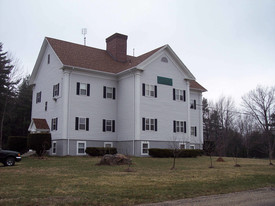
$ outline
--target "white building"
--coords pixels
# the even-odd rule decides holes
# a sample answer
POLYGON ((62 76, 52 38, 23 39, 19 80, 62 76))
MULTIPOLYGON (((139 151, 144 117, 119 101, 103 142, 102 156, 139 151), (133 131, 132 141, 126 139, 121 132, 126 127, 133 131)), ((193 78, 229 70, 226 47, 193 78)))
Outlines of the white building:
MULTIPOLYGON (((29 130, 33 132, 39 131, 39 127, 34 122, 47 122, 52 133, 52 142, 51 155, 84 155, 86 147, 116 147, 120 153, 138 156, 148 155, 148 148, 169 148, 173 142, 180 147, 184 147, 188 149, 202 148, 203 140, 202 106, 202 92, 207 90, 196 82, 192 74, 168 45, 163 46, 137 57, 127 55, 127 36, 117 33, 106 39, 107 49, 103 50, 50 38, 45 38, 32 73, 30 81, 33 86, 32 121, 29 130)), ((45 124, 42 128, 48 128, 45 124)))

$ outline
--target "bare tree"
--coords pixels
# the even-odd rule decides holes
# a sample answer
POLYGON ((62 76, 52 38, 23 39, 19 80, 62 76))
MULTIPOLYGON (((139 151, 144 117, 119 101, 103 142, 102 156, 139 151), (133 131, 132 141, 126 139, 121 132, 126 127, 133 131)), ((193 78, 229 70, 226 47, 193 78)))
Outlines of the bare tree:
POLYGON ((268 152, 270 165, 272 165, 272 162, 273 152, 275 148, 275 139, 271 132, 272 126, 272 115, 274 114, 275 110, 275 87, 267 87, 259 86, 254 90, 252 90, 248 93, 242 97, 243 105, 244 108, 246 113, 250 114, 256 121, 261 129, 264 136, 265 137, 268 144, 268 152))

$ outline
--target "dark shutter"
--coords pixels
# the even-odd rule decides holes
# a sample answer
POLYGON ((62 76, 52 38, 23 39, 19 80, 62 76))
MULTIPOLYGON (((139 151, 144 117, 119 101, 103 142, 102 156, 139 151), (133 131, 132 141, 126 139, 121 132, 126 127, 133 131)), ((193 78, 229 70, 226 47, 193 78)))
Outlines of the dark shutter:
POLYGON ((103 86, 103 98, 106 98, 106 86, 103 86))
POLYGON ((145 118, 142 118, 142 130, 145 131, 145 118))
POLYGON ((106 131, 105 124, 106 126, 106 121, 107 120, 103 119, 103 124, 102 131, 105 132, 106 131))
POLYGON ((75 130, 78 130, 78 127, 79 117, 76 117, 75 120, 75 130))
POLYGON ((59 82, 57 85, 57 94, 59 97, 59 82))
POLYGON ((86 131, 89 131, 89 118, 86 118, 86 131))
POLYGON ((54 98, 54 93, 55 85, 53 85, 53 96, 54 98))
POLYGON ((194 100, 194 108, 196 111, 196 100, 194 100))
POLYGON ((51 119, 51 131, 53 131, 53 119, 51 119))
POLYGON ((176 100, 175 89, 173 89, 173 100, 176 100))
POLYGON ((197 127, 195 127, 195 136, 197 136, 197 127))
POLYGON ((157 98, 157 86, 155 84, 155 98, 157 98))
POLYGON ((87 84, 87 96, 90 96, 90 84, 87 84))
POLYGON ((58 118, 56 118, 56 130, 58 130, 58 118))
POLYGON ((145 84, 143 82, 142 87, 142 96, 145 96, 145 84))
POLYGON ((184 103, 186 100, 186 91, 184 89, 183 93, 184 97, 184 103))
POLYGON ((115 120, 113 120, 112 123, 112 132, 115 132, 115 120))
POLYGON ((157 128, 157 119, 155 119, 155 131, 159 130, 157 128))
POLYGON ((186 133, 186 121, 184 121, 184 133, 186 133))
POLYGON ((117 89, 113 88, 113 99, 116 99, 116 90, 117 89))
POLYGON ((77 82, 76 94, 79 95, 80 91, 80 82, 77 82))
POLYGON ((176 121, 173 121, 173 132, 176 133, 176 121))

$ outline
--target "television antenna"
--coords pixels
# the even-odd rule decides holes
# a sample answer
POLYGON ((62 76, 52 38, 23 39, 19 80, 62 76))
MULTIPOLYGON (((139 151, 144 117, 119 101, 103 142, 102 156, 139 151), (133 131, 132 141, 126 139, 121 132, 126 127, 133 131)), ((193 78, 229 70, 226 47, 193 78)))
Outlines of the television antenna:
POLYGON ((82 28, 82 34, 84 37, 84 44, 86 47, 86 36, 85 36, 87 33, 87 28, 82 28))

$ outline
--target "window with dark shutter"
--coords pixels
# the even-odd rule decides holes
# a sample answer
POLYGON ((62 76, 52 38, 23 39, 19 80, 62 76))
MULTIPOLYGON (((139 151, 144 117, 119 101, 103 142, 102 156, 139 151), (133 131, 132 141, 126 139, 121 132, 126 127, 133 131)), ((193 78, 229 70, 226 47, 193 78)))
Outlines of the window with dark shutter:
POLYGON ((184 97, 184 103, 186 100, 186 91, 184 89, 183 93, 184 97))
POLYGON ((145 131, 145 118, 142 118, 142 130, 145 131))
POLYGON ((173 121, 173 132, 176 133, 176 121, 173 121))
POLYGON ((86 131, 89 131, 89 118, 86 118, 86 131))
POLYGON ((184 121, 184 133, 186 133, 186 121, 184 121))
POLYGON ((145 84, 143 82, 142 87, 142 96, 145 96, 145 84))
POLYGON ((106 86, 103 86, 103 98, 106 98, 106 86))
POLYGON ((157 128, 157 119, 155 119, 155 131, 159 130, 157 128))
POLYGON ((80 82, 77 82, 76 93, 78 96, 80 93, 80 82))
POLYGON ((79 118, 77 116, 75 119, 75 130, 78 130, 78 126, 79 118))
POLYGON ((196 111, 196 100, 194 100, 194 108, 196 111))
POLYGON ((115 132, 115 120, 113 120, 112 123, 112 132, 115 132))
POLYGON ((116 90, 117 89, 113 88, 113 99, 116 99, 115 95, 116 97, 116 90))
POLYGON ((155 85, 154 89, 155 87, 155 98, 157 98, 157 86, 155 85))
POLYGON ((87 96, 90 96, 90 84, 87 84, 87 96))
POLYGON ((103 123, 102 126, 103 124, 102 131, 105 132, 106 131, 105 124, 106 126, 106 121, 107 120, 103 119, 103 123))
POLYGON ((173 100, 176 100, 175 88, 173 88, 173 100))

